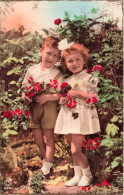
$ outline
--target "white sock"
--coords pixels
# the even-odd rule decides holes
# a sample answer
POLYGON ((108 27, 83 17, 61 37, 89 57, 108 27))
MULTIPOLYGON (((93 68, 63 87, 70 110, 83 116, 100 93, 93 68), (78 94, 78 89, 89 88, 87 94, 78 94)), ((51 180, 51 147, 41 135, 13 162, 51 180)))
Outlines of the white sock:
POLYGON ((43 165, 41 169, 41 170, 44 176, 45 175, 46 175, 50 173, 50 168, 54 167, 53 166, 53 163, 52 163, 45 161, 45 158, 43 161, 43 165))
POLYGON ((82 175, 83 175, 78 184, 78 186, 86 186, 90 185, 93 179, 93 178, 92 174, 90 170, 90 166, 88 166, 88 167, 84 169, 82 167, 82 175))
POLYGON ((73 186, 77 185, 80 180, 82 176, 82 171, 80 166, 74 166, 74 177, 70 180, 65 183, 66 186, 73 186))

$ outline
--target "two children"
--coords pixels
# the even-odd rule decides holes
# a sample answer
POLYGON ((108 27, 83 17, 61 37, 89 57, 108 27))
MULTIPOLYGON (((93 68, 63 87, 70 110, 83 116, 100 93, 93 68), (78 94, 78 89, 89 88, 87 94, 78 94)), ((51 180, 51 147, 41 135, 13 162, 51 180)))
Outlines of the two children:
MULTIPOLYGON (((63 50, 62 55, 62 65, 71 71, 73 75, 64 81, 71 85, 72 89, 67 92, 67 97, 61 97, 60 93, 47 94, 43 94, 37 97, 36 101, 33 105, 31 109, 31 117, 29 125, 34 135, 35 141, 39 148, 44 159, 42 170, 43 174, 46 175, 50 172, 50 168, 53 166, 54 146, 53 129, 55 128, 55 133, 60 134, 66 134, 70 145, 73 159, 74 169, 75 174, 73 178, 64 185, 68 186, 72 186, 76 185, 81 186, 86 186, 91 183, 93 178, 90 169, 89 163, 87 157, 82 152, 82 141, 87 134, 93 134, 100 131, 99 122, 97 113, 96 109, 94 105, 92 105, 92 110, 90 105, 87 106, 86 103, 87 98, 98 97, 96 88, 97 82, 94 86, 92 76, 86 72, 85 68, 87 64, 89 56, 89 50, 82 45, 77 43, 66 45, 66 49, 63 50), (72 110, 66 106, 68 101, 68 97, 72 98, 77 102, 75 110, 78 115, 75 119, 72 116, 72 110), (57 119, 57 110, 56 103, 60 98, 61 109, 57 119), (56 128, 55 126, 56 121, 56 128)), ((60 57, 60 51, 58 47, 59 40, 53 37, 49 37, 44 41, 43 46, 41 50, 42 61, 40 64, 30 67, 27 72, 23 82, 23 86, 28 86, 28 79, 31 75, 35 81, 42 82, 42 81, 46 82, 50 79, 54 79, 59 72, 55 67, 56 63, 60 57)), ((25 96, 23 91, 22 96, 25 102, 30 102, 30 99, 25 96)), ((60 85, 62 82, 62 75, 58 80, 60 85)))

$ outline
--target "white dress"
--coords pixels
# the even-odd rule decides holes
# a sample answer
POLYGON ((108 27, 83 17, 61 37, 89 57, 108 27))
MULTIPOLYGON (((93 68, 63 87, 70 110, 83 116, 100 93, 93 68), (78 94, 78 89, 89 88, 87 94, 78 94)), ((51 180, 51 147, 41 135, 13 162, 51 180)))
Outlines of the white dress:
MULTIPOLYGON (((76 108, 70 108, 64 105, 62 105, 57 119, 54 133, 59 134, 70 134, 68 133, 75 134, 83 134, 81 135, 93 134, 99 132, 100 132, 100 127, 99 120, 96 108, 94 104, 93 103, 89 104, 86 104, 86 100, 76 98, 77 104, 76 108), (74 113, 78 113, 78 117, 77 118, 72 116, 73 114, 74 113)), ((75 89, 87 92, 93 92, 98 99, 97 88, 97 83, 98 83, 95 78, 93 78, 91 74, 87 73, 86 70, 84 70, 78 74, 74 75, 73 75, 64 81, 71 85, 72 89, 75 89), (94 79, 95 84, 91 83, 93 82, 94 79)))

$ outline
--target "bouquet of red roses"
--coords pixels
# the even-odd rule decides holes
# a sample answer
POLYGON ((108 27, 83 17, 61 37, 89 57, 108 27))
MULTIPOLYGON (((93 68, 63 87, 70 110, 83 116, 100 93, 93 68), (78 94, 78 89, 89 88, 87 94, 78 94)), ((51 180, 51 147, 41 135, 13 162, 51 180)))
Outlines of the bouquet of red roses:
MULTIPOLYGON (((77 103, 78 102, 74 100, 76 99, 71 98, 73 97, 67 96, 67 92, 72 89, 71 84, 70 86, 67 82, 63 82, 61 86, 60 85, 61 91, 60 89, 61 97, 66 97, 67 99, 67 101, 65 105, 70 108, 72 109, 76 108, 77 103)), ((78 116, 78 113, 77 112, 73 112, 72 110, 72 118, 73 116, 75 120, 78 116)))
POLYGON ((35 98, 37 95, 41 95, 43 93, 50 93, 50 88, 52 88, 56 90, 58 86, 58 81, 50 79, 50 83, 46 84, 44 83, 46 82, 39 83, 41 82, 34 82, 34 79, 31 77, 28 78, 28 83, 31 85, 27 87, 23 90, 26 96, 33 100, 35 100, 35 98))

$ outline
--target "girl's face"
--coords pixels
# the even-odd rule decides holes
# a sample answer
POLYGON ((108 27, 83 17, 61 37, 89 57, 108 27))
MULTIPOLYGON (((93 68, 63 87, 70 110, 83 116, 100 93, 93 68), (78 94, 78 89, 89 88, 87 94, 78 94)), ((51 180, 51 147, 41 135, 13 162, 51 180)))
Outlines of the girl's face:
POLYGON ((46 69, 51 67, 55 65, 59 59, 60 55, 60 51, 56 48, 50 47, 45 47, 45 48, 40 50, 40 53, 42 57, 42 64, 43 68, 45 68, 46 69))
POLYGON ((82 55, 80 54, 82 53, 73 53, 75 54, 68 55, 65 59, 66 65, 69 70, 74 74, 78 74, 79 73, 83 70, 84 64, 84 60, 82 55))

